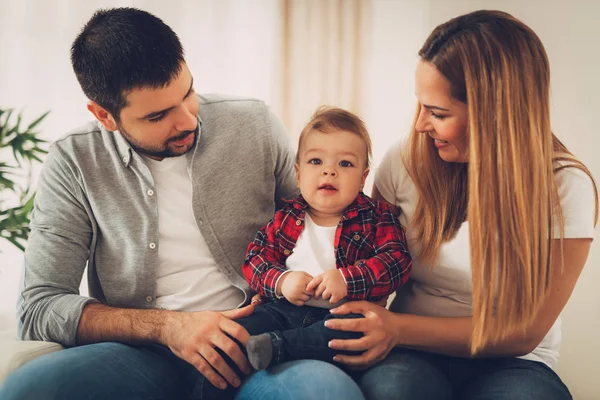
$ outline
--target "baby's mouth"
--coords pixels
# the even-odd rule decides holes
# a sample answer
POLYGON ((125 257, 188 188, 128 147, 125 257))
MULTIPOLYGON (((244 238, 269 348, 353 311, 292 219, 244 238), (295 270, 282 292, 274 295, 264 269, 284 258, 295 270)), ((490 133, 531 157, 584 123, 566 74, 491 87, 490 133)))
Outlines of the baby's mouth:
POLYGON ((330 184, 326 184, 319 186, 318 190, 337 190, 337 188, 330 184))

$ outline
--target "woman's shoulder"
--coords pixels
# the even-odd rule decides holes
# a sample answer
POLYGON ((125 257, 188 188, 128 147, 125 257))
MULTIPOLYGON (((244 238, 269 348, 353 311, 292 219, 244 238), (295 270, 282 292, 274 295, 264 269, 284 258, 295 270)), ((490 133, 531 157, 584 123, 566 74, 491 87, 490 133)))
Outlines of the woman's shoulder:
MULTIPOLYGON (((555 170, 555 178, 561 209, 564 228, 564 238, 583 238, 594 237, 594 227, 596 208, 596 188, 591 176, 585 171, 570 162, 557 162, 555 170)), ((557 237, 556 231, 554 236, 557 237)))
POLYGON ((405 143, 403 138, 392 143, 388 148, 383 158, 376 171, 374 181, 375 186, 384 199, 392 204, 396 203, 397 194, 405 192, 411 184, 411 180, 403 160, 403 151, 405 143))
POLYGON ((573 194, 579 197, 595 197, 595 183, 590 175, 576 164, 566 161, 563 161, 555 163, 555 180, 561 201, 566 196, 573 194))

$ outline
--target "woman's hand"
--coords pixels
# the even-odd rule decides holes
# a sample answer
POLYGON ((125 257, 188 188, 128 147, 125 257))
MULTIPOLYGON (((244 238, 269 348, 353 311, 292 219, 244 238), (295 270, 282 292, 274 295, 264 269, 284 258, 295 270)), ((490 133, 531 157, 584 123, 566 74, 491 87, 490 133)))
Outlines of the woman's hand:
POLYGON ((394 319, 397 315, 376 304, 365 301, 356 302, 348 302, 330 311, 335 315, 343 315, 351 313, 364 315, 364 318, 348 319, 329 319, 324 323, 327 328, 344 331, 363 332, 363 337, 358 339, 332 340, 329 345, 334 350, 365 351, 361 356, 336 355, 334 360, 347 365, 355 369, 365 369, 384 359, 396 344, 394 319))

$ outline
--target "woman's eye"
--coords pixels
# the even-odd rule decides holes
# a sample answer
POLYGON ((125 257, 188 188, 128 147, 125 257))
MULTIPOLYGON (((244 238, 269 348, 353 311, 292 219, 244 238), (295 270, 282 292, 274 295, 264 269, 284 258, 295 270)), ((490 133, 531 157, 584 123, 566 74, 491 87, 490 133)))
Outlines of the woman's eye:
POLYGON ((346 160, 343 160, 339 162, 339 165, 342 167, 346 167, 344 168, 351 167, 354 165, 352 163, 346 160))
POLYGON ((447 116, 443 116, 436 113, 432 111, 431 110, 431 115, 435 118, 441 120, 445 119, 446 117, 447 116))
POLYGON ((309 163, 314 165, 318 165, 322 164, 322 161, 321 160, 317 158, 314 158, 309 160, 309 163))

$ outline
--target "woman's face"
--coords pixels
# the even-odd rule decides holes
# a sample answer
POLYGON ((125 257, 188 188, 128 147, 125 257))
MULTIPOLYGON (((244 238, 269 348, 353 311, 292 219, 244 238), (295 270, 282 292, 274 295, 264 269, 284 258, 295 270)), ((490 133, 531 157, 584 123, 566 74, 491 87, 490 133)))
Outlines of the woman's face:
POLYGON ((429 62, 421 61, 417 64, 415 85, 417 98, 420 104, 420 112, 416 125, 416 130, 428 135, 433 140, 439 155, 445 162, 468 162, 468 142, 466 133, 468 121, 467 105, 451 97, 449 81, 429 62))

